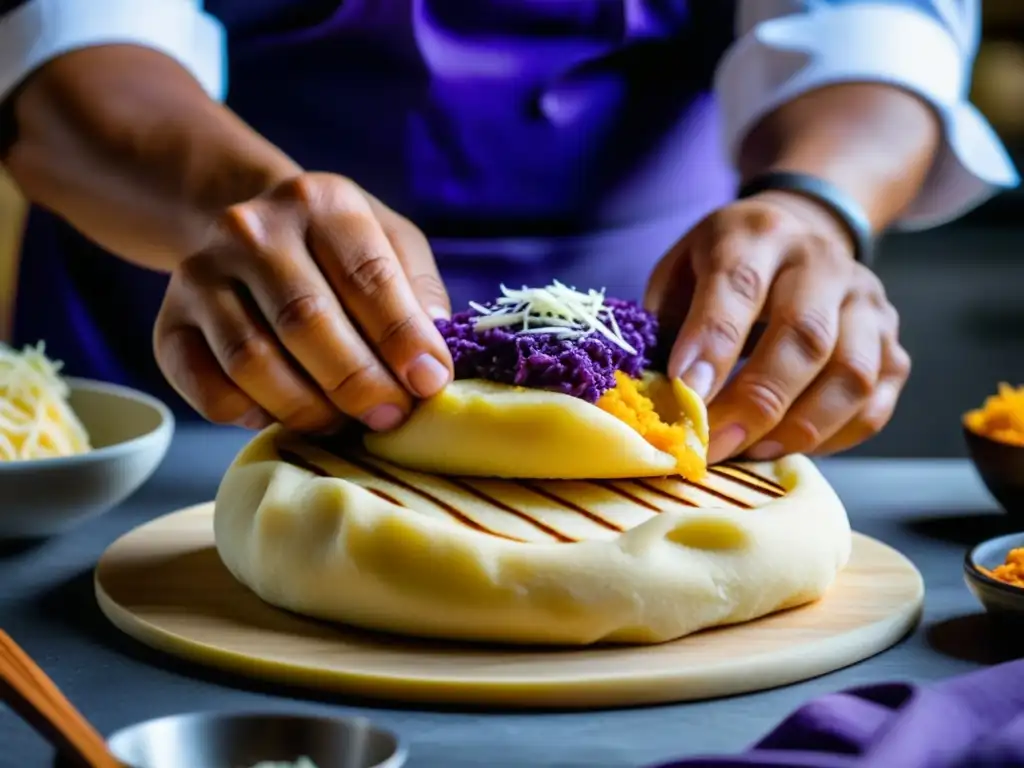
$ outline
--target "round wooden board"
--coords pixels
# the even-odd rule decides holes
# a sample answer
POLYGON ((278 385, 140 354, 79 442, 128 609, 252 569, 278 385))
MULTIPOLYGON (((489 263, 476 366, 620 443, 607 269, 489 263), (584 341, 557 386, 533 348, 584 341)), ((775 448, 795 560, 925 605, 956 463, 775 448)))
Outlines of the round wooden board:
POLYGON ((211 503, 163 516, 124 535, 105 552, 96 569, 95 588, 101 610, 122 631, 156 649, 245 676, 369 697, 424 703, 450 703, 526 707, 608 707, 694 700, 759 690, 800 681, 856 663, 893 645, 917 623, 923 600, 923 580, 911 562, 895 550, 871 538, 855 533, 852 560, 823 600, 750 623, 709 631, 657 646, 558 649, 484 646, 385 636, 309 620, 267 605, 233 578, 220 561, 214 545, 211 503))

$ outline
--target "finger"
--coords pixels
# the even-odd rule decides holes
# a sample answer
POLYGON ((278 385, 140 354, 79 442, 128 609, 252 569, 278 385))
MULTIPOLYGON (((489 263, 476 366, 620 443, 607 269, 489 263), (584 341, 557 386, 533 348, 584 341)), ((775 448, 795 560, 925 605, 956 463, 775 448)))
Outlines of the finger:
POLYGON ((252 313, 233 285, 222 284, 196 291, 194 315, 221 370, 244 393, 274 418, 289 428, 302 432, 328 431, 339 425, 340 415, 315 384, 296 369, 259 318, 252 313))
POLYGON ((778 249, 770 239, 728 234, 706 252, 694 254, 693 263, 696 279, 693 301, 671 353, 668 370, 670 376, 682 376, 688 385, 706 401, 710 401, 737 363, 745 341, 765 302, 771 278, 778 264, 778 249))
POLYGON ((744 453, 753 460, 771 460, 790 453, 808 453, 833 436, 862 410, 873 393, 879 379, 882 360, 882 341, 883 331, 877 309, 866 301, 847 301, 840 314, 838 342, 831 358, 820 375, 796 400, 779 425, 744 453))
POLYGON ((238 425, 252 429, 262 429, 274 421, 254 401, 243 392, 225 375, 198 327, 184 323, 180 317, 173 316, 162 308, 154 329, 154 353, 159 369, 175 391, 198 413, 213 423, 238 425))
POLYGON ((411 398, 368 346, 345 314, 338 299, 306 249, 303 234, 296 228, 294 211, 287 216, 272 208, 264 200, 232 209, 224 220, 241 246, 231 261, 234 276, 246 286, 270 330, 292 357, 342 413, 358 419, 374 430, 390 429, 401 423, 411 408, 411 398))
POLYGON ((909 377, 911 366, 910 356, 894 338, 890 337, 883 340, 883 359, 882 372, 877 386, 864 408, 846 425, 833 436, 812 452, 817 455, 831 454, 847 450, 867 440, 880 432, 892 418, 900 395, 909 377))
POLYGON ((697 280, 692 267, 693 238, 689 236, 673 247, 656 266, 648 282, 644 298, 644 307, 655 315, 657 322, 657 339, 652 364, 663 370, 668 370, 669 356, 688 313, 695 293, 697 280))
POLYGON ((780 422, 798 396, 811 384, 831 357, 838 339, 839 312, 847 291, 847 280, 837 278, 825 260, 793 262, 779 273, 768 300, 768 321, 764 335, 747 362, 711 404, 709 419, 718 426, 710 442, 709 459, 716 462, 735 455, 759 440, 780 422))
POLYGON ((325 197, 312 206, 316 210, 308 234, 311 251, 345 308, 379 356, 412 395, 424 398, 436 394, 451 380, 453 366, 450 353, 442 336, 420 304, 397 256, 364 197, 354 195, 343 185, 333 184, 320 193, 325 197))
POLYGON ((421 306, 431 319, 449 319, 451 315, 450 298, 442 280, 428 240, 416 226, 390 209, 370 194, 366 194, 374 214, 382 227, 403 268, 405 274, 421 306))
POLYGON ((657 263, 648 280, 643 299, 643 306, 649 311, 656 314, 668 307, 679 303, 673 300, 679 298, 680 291, 678 287, 680 280, 687 271, 684 267, 697 235, 693 234, 676 243, 657 263))

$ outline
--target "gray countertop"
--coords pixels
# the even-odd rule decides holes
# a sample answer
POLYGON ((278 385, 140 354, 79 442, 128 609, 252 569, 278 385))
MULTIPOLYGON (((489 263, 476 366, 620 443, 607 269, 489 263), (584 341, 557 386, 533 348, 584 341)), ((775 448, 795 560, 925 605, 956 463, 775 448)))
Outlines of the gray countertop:
MULTIPOLYGON (((32 547, 0 551, 0 625, 22 644, 101 731, 107 733, 136 721, 177 712, 200 710, 275 710, 365 714, 400 733, 411 746, 410 768, 525 767, 632 768, 675 756, 740 750, 764 733, 789 711, 814 696, 854 685, 893 679, 929 682, 1007 658, 963 583, 960 564, 967 545, 1012 528, 993 505, 967 462, 956 460, 904 460, 834 459, 821 466, 847 505, 854 527, 904 551, 924 574, 927 591, 924 620, 918 630, 897 647, 858 665, 808 682, 762 693, 700 703, 602 712, 540 714, 433 711, 315 696, 225 676, 148 650, 111 627, 96 607, 91 584, 91 568, 106 546, 125 531, 164 513, 212 498, 221 474, 247 436, 235 430, 188 427, 180 429, 165 464, 137 495, 120 508, 65 535, 32 547)), ((43 766, 50 750, 32 730, 0 708, 0 766, 43 766)))

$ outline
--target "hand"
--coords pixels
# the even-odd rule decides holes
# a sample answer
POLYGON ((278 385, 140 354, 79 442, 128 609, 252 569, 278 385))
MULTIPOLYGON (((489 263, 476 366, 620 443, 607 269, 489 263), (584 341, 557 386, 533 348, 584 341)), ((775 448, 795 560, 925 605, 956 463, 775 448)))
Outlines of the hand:
POLYGON ((426 239, 414 226, 346 178, 327 174, 304 174, 259 197, 228 208, 221 217, 206 248, 182 262, 173 272, 154 332, 155 357, 163 373, 185 400, 211 421, 259 428, 276 420, 299 431, 330 431, 352 416, 377 431, 394 428, 408 415, 414 397, 428 397, 439 391, 452 377, 452 362, 447 346, 431 319, 449 314, 449 303, 426 239))
POLYGON ((878 432, 889 421, 910 370, 910 357, 898 342, 898 316, 875 273, 854 261, 849 236, 824 206, 791 193, 769 192, 729 205, 705 218, 664 257, 652 274, 646 301, 670 330, 678 329, 669 360, 669 375, 679 375, 708 401, 712 430, 709 458, 713 463, 743 454, 754 460, 767 460, 791 453, 830 453, 848 449, 878 432), (726 384, 757 321, 767 324, 745 365, 726 384))

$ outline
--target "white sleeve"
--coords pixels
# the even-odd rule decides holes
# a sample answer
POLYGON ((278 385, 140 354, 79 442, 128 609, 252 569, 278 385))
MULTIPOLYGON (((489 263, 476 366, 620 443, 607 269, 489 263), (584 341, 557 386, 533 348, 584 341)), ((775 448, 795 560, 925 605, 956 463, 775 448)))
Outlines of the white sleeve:
POLYGON ((902 229, 925 229, 957 218, 1004 188, 1016 187, 1020 178, 1003 145, 987 121, 968 100, 970 77, 979 37, 980 1, 970 0, 738 0, 736 41, 719 64, 714 85, 723 113, 723 127, 729 155, 735 162, 743 139, 759 119, 783 103, 821 86, 844 82, 886 82, 915 93, 932 105, 944 124, 944 142, 923 189, 895 227, 902 229))
POLYGON ((226 87, 224 58, 225 38, 221 23, 202 10, 202 0, 29 0, 0 17, 0 100, 32 71, 53 58, 72 50, 107 44, 131 44, 148 47, 174 58, 192 74, 214 99, 223 99, 226 87))

